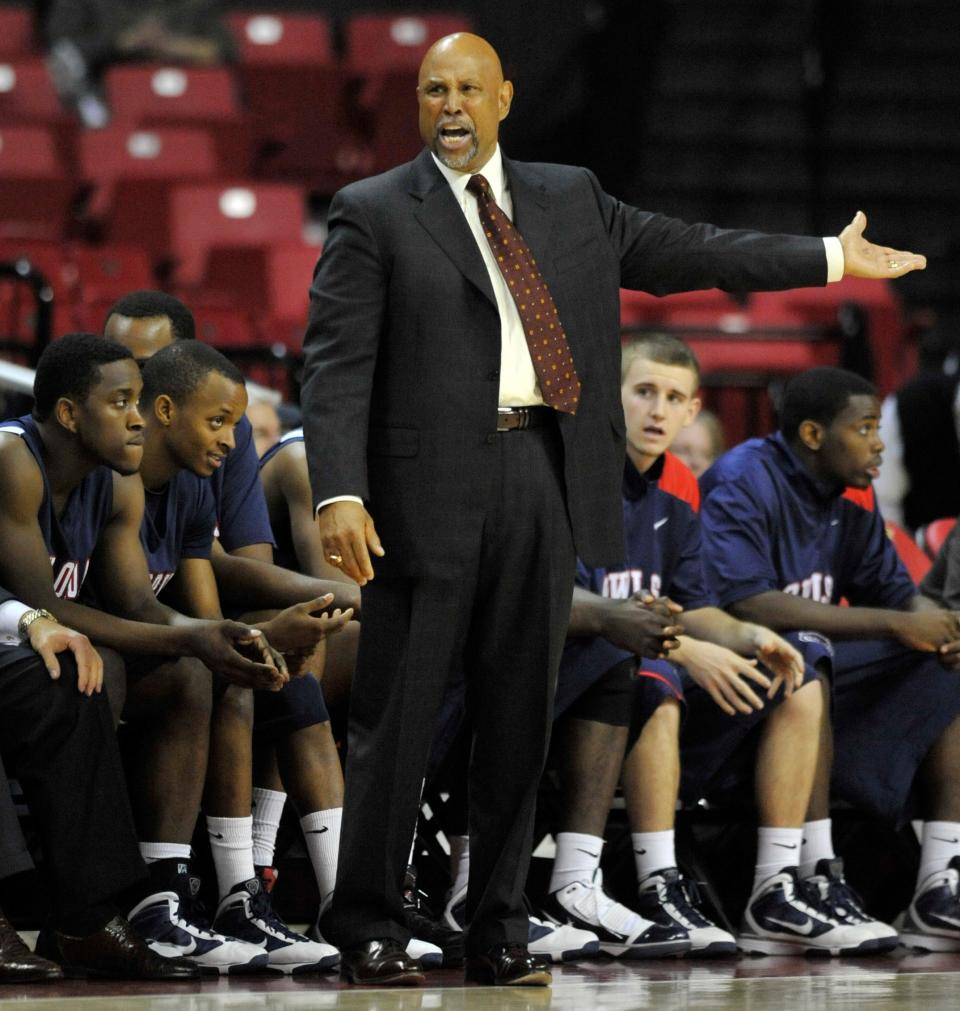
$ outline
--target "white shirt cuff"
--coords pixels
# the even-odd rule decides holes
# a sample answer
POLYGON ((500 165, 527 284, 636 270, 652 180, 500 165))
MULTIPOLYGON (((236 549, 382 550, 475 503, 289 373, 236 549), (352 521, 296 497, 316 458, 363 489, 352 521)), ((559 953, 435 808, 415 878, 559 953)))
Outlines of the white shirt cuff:
POLYGON ((845 263, 842 245, 839 238, 835 236, 828 236, 823 238, 827 262, 827 284, 842 280, 845 268, 845 263))
POLYGON ((324 507, 335 502, 346 501, 355 502, 362 505, 364 500, 361 497, 352 495, 342 495, 329 498, 322 501, 316 506, 315 515, 324 507))
POLYGON ((20 618, 32 608, 16 600, 9 600, 0 605, 0 644, 7 645, 20 645, 21 641, 17 629, 20 618))

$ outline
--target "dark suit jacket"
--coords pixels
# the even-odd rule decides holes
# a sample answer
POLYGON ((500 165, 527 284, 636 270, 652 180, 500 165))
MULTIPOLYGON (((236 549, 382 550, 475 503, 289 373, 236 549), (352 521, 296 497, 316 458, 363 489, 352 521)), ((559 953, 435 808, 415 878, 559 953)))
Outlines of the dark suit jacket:
MULTIPOLYGON (((498 445, 495 430, 500 359, 500 321, 485 264, 463 213, 427 150, 412 162, 342 189, 331 204, 329 238, 315 273, 305 345, 304 423, 315 503, 345 493, 364 497, 388 554, 376 570, 410 574, 443 567, 451 554, 478 536, 481 517, 475 507, 498 445)), ((823 240, 718 229, 709 225, 692 225, 627 206, 604 193, 595 177, 584 168, 503 160, 517 224, 555 299, 583 388, 576 416, 560 415, 568 508, 577 552, 591 566, 617 562, 623 553, 620 490, 624 452, 624 424, 620 396, 619 287, 641 289, 655 294, 714 287, 737 291, 821 285, 827 281, 823 240)))

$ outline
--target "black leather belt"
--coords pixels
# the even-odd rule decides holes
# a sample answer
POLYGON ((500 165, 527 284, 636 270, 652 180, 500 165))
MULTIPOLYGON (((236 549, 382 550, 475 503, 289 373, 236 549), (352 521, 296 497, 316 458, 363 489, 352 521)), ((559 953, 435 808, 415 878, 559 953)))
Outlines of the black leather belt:
POLYGON ((554 414, 553 408, 543 405, 544 406, 498 408, 497 425, 497 431, 502 432, 540 427, 548 423, 554 414))

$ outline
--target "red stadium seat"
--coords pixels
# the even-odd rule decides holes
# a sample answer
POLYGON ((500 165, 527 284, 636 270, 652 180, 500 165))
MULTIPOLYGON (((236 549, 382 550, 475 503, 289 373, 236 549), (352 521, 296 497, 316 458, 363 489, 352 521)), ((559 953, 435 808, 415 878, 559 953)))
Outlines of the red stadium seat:
POLYGON ((957 522, 957 517, 947 517, 932 521, 918 530, 916 536, 917 542, 931 559, 935 559, 957 522))
MULTIPOLYGON (((43 276, 53 293, 53 330, 55 336, 78 328, 74 309, 74 294, 77 272, 60 242, 31 239, 0 238, 0 263, 20 264, 21 271, 34 270, 43 276)), ((26 286, 0 280, 0 331, 4 337, 31 342, 34 329, 35 304, 26 286)))
POLYGON ((315 14, 278 12, 272 13, 234 13, 227 19, 236 39, 240 57, 237 70, 252 117, 256 143, 255 172, 263 177, 301 179, 316 188, 330 192, 363 172, 362 146, 355 138, 344 104, 345 97, 344 76, 333 47, 332 33, 327 19, 315 14))
POLYGON ((195 127, 128 128, 120 126, 98 131, 88 131, 81 137, 79 149, 79 171, 83 180, 95 187, 87 210, 89 217, 104 222, 106 235, 113 242, 139 244, 157 258, 167 255, 169 246, 169 193, 173 184, 216 177, 221 174, 214 140, 206 130, 195 127))
POLYGON ((885 525, 887 534, 893 542, 899 556, 909 574, 915 583, 919 583, 932 566, 931 558, 920 548, 907 531, 891 521, 886 521, 885 525))
MULTIPOLYGON (((72 248, 70 256, 76 269, 76 288, 79 301, 85 305, 113 301, 131 291, 155 287, 155 282, 148 255, 141 247, 112 244, 101 246, 80 246, 72 248)), ((94 327, 99 329, 99 323, 94 327)))
POLYGON ((176 260, 175 277, 179 285, 192 287, 202 280, 208 251, 216 245, 242 247, 280 245, 299 239, 303 228, 305 193, 300 187, 286 184, 230 184, 178 185, 172 189, 170 206, 171 251, 176 260))
POLYGON ((347 67, 356 80, 362 82, 357 101, 363 134, 369 137, 373 161, 372 170, 381 171, 415 157, 422 147, 417 124, 417 110, 414 96, 420 62, 430 45, 438 39, 453 32, 470 30, 470 24, 458 15, 406 15, 357 15, 348 20, 345 31, 347 67))
POLYGON ((696 310, 711 315, 715 321, 724 316, 742 314, 742 308, 728 293, 715 289, 674 294, 660 297, 644 292, 620 289, 621 325, 628 326, 663 322, 674 312, 681 310, 696 310))
POLYGON ((174 67, 158 65, 113 66, 104 76, 107 100, 116 124, 130 127, 183 126, 206 127, 216 138, 219 161, 225 172, 244 174, 250 165, 250 134, 245 121, 234 72, 227 67, 174 67))
POLYGON ((208 256, 202 286, 203 292, 220 294, 238 307, 254 312, 265 323, 265 332, 271 343, 279 342, 291 350, 300 350, 307 317, 309 285, 321 249, 303 244, 289 244, 269 247, 212 247, 208 256))
POLYGON ((32 11, 27 7, 0 6, 0 57, 20 56, 31 55, 35 52, 32 11))
POLYGON ((67 117, 53 86, 44 59, 37 57, 21 57, 11 58, 1 57, 0 62, 0 121, 9 122, 26 120, 35 122, 48 123, 67 117))
POLYGON ((0 236, 55 240, 63 237, 66 231, 69 209, 74 193, 74 184, 62 167, 54 136, 50 130, 40 126, 25 125, 0 128, 0 236))

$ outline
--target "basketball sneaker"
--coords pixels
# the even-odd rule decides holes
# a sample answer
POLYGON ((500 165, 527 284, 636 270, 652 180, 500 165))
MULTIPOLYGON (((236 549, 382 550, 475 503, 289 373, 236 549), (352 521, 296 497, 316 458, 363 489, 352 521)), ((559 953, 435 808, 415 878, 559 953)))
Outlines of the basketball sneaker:
POLYGON ((648 876, 641 882, 639 891, 638 912, 645 919, 665 927, 676 926, 686 930, 690 941, 690 954, 702 956, 734 955, 737 949, 736 940, 728 931, 722 929, 705 916, 699 907, 700 897, 696 882, 684 878, 676 867, 660 870, 648 876))
MULTIPOLYGON (((539 918, 528 912, 528 937, 527 948, 530 953, 554 962, 568 961, 596 956, 600 950, 599 939, 593 931, 581 929, 569 923, 554 922, 549 918, 539 918)), ((449 897, 444 911, 444 922, 453 929, 463 931, 465 924, 466 886, 449 897)))
POLYGON ((544 906, 545 916, 557 923, 566 923, 579 929, 593 932, 598 937, 600 950, 608 954, 628 958, 649 958, 683 954, 690 950, 690 939, 685 928, 675 923, 664 925, 650 921, 611 898, 603 889, 602 871, 598 867, 590 882, 576 881, 550 894, 544 906))
POLYGON ((747 953, 774 954, 815 953, 833 955, 866 953, 873 950, 877 940, 861 926, 842 925, 821 905, 819 890, 799 879, 796 867, 788 867, 761 882, 746 904, 737 946, 747 953))
POLYGON ((951 952, 960 951, 960 898, 957 893, 960 880, 960 857, 953 857, 946 868, 930 875, 921 883, 903 917, 900 927, 900 940, 906 946, 932 952, 951 952))
POLYGON ((169 958, 182 957, 199 966, 203 972, 227 975, 256 972, 266 970, 268 959, 262 948, 211 929, 196 898, 200 883, 199 878, 191 877, 183 882, 186 895, 173 888, 148 895, 129 912, 128 921, 156 954, 169 958))
POLYGON ((267 954, 267 968, 286 974, 335 971, 340 963, 339 951, 331 945, 313 941, 287 927, 273 910, 270 897, 259 877, 254 877, 238 884, 220 901, 214 921, 214 927, 253 945, 267 954))
MULTIPOLYGON (((438 949, 441 955, 441 964, 448 968, 462 966, 464 961, 464 943, 463 934, 460 928, 454 929, 434 917, 430 909, 424 904, 422 893, 417 889, 416 870, 411 864, 405 874, 403 892, 403 910, 406 924, 415 939, 438 949)), ((424 968, 432 967, 433 958, 428 961, 424 960, 428 955, 420 956, 412 953, 408 947, 407 953, 420 959, 424 968)))
POLYGON ((815 888, 819 895, 821 907, 843 926, 855 926, 864 929, 875 939, 876 945, 868 947, 866 942, 858 949, 864 953, 871 951, 879 953, 893 950, 899 944, 899 935, 893 927, 870 916, 864 909, 859 895, 845 880, 843 872, 843 860, 836 857, 831 859, 821 859, 816 865, 815 874, 804 880, 815 888))

